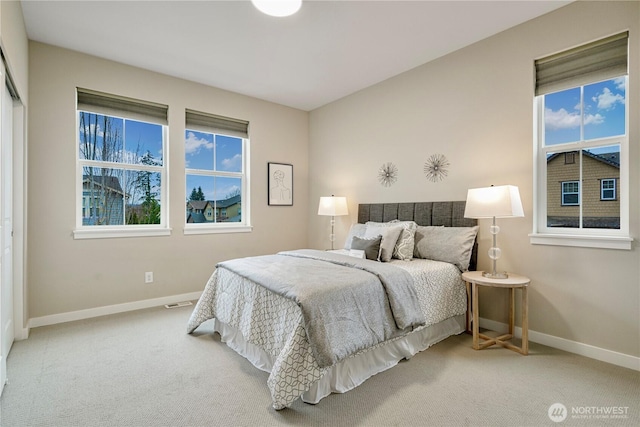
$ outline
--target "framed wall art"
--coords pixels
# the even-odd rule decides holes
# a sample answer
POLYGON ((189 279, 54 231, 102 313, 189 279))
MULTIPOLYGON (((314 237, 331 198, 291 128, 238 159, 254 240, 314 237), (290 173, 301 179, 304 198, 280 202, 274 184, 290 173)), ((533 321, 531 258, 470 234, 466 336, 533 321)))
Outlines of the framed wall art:
POLYGON ((269 162, 268 165, 268 205, 273 206, 293 206, 293 166, 288 164, 269 162))

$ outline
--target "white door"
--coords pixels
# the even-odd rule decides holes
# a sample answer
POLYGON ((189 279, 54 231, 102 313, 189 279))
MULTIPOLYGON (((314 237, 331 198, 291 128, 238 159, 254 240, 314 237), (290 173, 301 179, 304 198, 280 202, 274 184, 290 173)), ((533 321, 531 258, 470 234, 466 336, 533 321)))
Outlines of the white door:
POLYGON ((13 320, 13 207, 12 200, 13 192, 12 171, 13 147, 12 134, 13 120, 12 116, 13 108, 13 101, 5 84, 5 71, 2 65, 0 71, 1 92, 0 103, 0 145, 0 394, 7 378, 6 365, 7 357, 13 343, 15 335, 13 320))

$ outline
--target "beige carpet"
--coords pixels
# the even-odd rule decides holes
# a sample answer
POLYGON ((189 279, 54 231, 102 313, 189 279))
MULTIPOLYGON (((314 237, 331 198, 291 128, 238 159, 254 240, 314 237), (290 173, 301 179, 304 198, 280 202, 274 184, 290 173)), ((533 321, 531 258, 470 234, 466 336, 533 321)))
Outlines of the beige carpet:
POLYGON ((207 323, 192 337, 184 332, 192 307, 173 309, 158 308, 33 329, 28 340, 15 343, 8 361, 9 381, 0 400, 0 424, 4 427, 39 426, 357 426, 521 426, 568 425, 575 426, 640 426, 640 373, 531 343, 529 357, 496 347, 478 351, 471 350, 471 337, 465 334, 452 337, 390 370, 375 376, 348 393, 329 396, 314 406, 297 401, 293 407, 282 411, 273 411, 266 382, 267 376, 220 342, 219 337, 207 333, 207 323), (567 420, 555 424, 548 415, 550 405, 562 403, 568 410, 567 420))

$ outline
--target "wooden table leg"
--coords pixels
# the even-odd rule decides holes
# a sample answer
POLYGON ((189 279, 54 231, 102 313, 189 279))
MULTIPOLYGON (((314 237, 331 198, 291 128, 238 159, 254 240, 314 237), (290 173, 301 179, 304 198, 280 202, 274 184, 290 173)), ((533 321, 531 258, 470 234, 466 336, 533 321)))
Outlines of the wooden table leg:
POLYGON ((479 318, 478 305, 479 307, 478 300, 478 289, 477 285, 474 281, 471 285, 472 289, 472 314, 473 318, 472 322, 473 338, 473 348, 478 351, 479 348, 479 318))
POLYGON ((513 336, 514 332, 514 324, 515 306, 514 301, 515 303, 515 297, 514 288, 512 287, 510 288, 509 289, 509 313, 508 334, 513 336))
POLYGON ((528 287, 524 285, 521 289, 522 295, 522 308, 521 306, 522 314, 522 342, 521 346, 522 350, 522 354, 527 355, 528 353, 528 287))
POLYGON ((472 303, 471 290, 470 283, 465 281, 467 300, 466 326, 466 333, 471 334, 472 332, 471 324, 472 322, 472 303))

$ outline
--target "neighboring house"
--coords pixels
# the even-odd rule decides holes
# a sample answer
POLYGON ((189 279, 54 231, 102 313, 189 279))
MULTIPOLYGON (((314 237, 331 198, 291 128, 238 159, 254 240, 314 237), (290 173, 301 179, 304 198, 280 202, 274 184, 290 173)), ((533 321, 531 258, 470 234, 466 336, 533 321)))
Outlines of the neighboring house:
POLYGON ((218 222, 239 222, 241 217, 241 196, 237 195, 226 199, 215 201, 188 201, 186 206, 187 212, 187 223, 218 222))
POLYGON ((120 225, 124 224, 124 202, 126 195, 121 186, 118 178, 114 176, 83 175, 83 194, 82 211, 83 225, 120 225))
POLYGON ((199 214, 203 215, 204 221, 195 220, 191 222, 213 222, 214 218, 214 213, 213 202, 204 200, 203 201, 197 200, 191 200, 187 202, 187 218, 191 214, 199 214))
POLYGON ((187 215, 187 223, 202 223, 207 222, 205 218, 204 214, 196 212, 189 212, 187 215))
POLYGON ((230 198, 218 201, 215 204, 217 222, 236 222, 240 221, 241 211, 241 196, 237 195, 230 198))
POLYGON ((572 152, 557 153, 548 157, 547 162, 547 203, 548 227, 568 227, 575 228, 579 226, 579 217, 581 208, 585 228, 609 228, 616 229, 620 228, 619 175, 620 177, 619 153, 612 153, 594 154, 583 150, 583 181, 579 182, 580 154, 577 150, 572 152))

